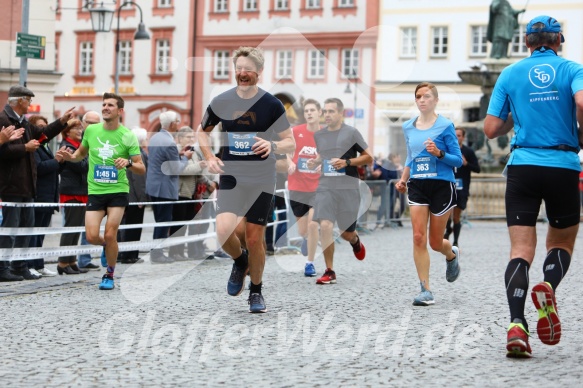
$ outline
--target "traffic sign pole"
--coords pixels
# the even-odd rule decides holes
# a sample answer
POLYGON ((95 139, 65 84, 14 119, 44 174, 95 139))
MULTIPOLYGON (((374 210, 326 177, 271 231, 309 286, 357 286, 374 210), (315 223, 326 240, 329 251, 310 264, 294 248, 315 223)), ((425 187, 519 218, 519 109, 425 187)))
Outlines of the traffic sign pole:
MULTIPOLYGON (((29 30, 29 0, 22 0, 22 12, 21 31, 27 34, 29 30)), ((20 85, 27 86, 28 60, 26 57, 21 57, 20 62, 19 81, 20 85)))

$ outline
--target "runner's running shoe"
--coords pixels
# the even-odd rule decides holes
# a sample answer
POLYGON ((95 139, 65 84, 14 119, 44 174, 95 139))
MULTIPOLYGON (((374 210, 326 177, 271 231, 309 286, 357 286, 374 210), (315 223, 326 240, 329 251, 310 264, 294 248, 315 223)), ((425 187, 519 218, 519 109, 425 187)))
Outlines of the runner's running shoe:
POLYGON ((545 282, 541 282, 533 287, 531 295, 534 304, 538 312, 539 316, 537 326, 537 333, 539 338, 544 344, 553 345, 559 343, 561 335, 561 325, 558 314, 554 292, 550 284, 545 282))
POLYGON ((307 277, 311 277, 316 276, 316 272, 314 264, 310 262, 309 262, 305 264, 305 268, 304 275, 307 277))
POLYGON ((248 266, 244 269, 240 269, 234 262, 232 266, 232 270, 227 286, 227 290, 228 294, 232 296, 236 296, 240 295, 243 290, 245 286, 245 279, 249 269, 248 266))
POLYGON ((335 284, 336 282, 336 276, 334 271, 329 268, 327 268, 324 273, 323 276, 317 279, 316 284, 335 284))
POLYGON ((414 298, 413 305, 418 306, 426 306, 433 305, 435 302, 432 292, 424 287, 423 283, 421 283, 421 292, 414 298))
POLYGON ((532 354, 531 348, 528 341, 529 334, 524 327, 522 323, 510 323, 507 333, 507 347, 506 345, 507 353, 506 357, 513 358, 530 358, 532 354))
POLYGON ((265 313, 267 310, 262 294, 258 293, 251 293, 248 299, 249 308, 249 312, 252 313, 265 313))
POLYGON ((364 260, 366 254, 366 250, 362 242, 363 241, 359 241, 359 245, 360 245, 359 249, 357 251, 354 247, 353 250, 353 252, 355 256, 358 260, 364 260))
POLYGON ((458 277, 460 272, 459 259, 460 255, 459 248, 455 246, 452 246, 452 250, 456 257, 450 261, 446 261, 446 280, 449 282, 454 282, 458 277))
POLYGON ((113 290, 115 286, 114 285, 114 278, 107 274, 104 274, 102 278, 102 281, 98 288, 101 290, 113 290))

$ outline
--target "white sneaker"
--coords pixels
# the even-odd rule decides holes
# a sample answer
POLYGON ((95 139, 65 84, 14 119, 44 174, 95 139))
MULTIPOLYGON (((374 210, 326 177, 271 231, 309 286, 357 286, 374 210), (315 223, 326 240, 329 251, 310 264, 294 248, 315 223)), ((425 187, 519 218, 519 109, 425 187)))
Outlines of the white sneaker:
POLYGON ((43 275, 37 272, 36 269, 32 268, 27 269, 29 270, 31 274, 35 276, 42 277, 43 275))
POLYGON ((36 271, 40 276, 47 277, 53 277, 57 275, 57 273, 50 270, 45 267, 36 271))

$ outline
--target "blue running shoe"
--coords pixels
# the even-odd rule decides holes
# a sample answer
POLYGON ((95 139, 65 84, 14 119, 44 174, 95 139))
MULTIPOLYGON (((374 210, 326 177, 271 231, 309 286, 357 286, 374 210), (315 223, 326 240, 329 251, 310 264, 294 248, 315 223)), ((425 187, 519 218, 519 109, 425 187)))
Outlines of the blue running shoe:
POLYGON ((248 300, 249 308, 249 312, 252 313, 265 313, 267 310, 262 294, 258 293, 251 293, 248 300))
MULTIPOLYGON (((304 238, 302 242, 301 249, 301 254, 304 256, 308 256, 308 243, 306 238, 304 238)), ((311 276, 313 275, 308 275, 311 276)), ((307 274, 306 276, 308 276, 307 274)))
POLYGON ((106 274, 104 275, 103 275, 101 284, 99 285, 99 289, 102 290, 113 290, 115 286, 114 285, 114 280, 110 275, 106 274))
POLYGON ((304 274, 307 277, 311 277, 316 276, 316 272, 314 264, 312 262, 308 262, 307 264, 306 262, 304 274))
POLYGON ((423 283, 421 283, 421 291, 414 299, 413 305, 418 306, 427 306, 432 305, 435 303, 434 298, 432 292, 428 290, 424 287, 423 283))
POLYGON ((105 250, 105 248, 104 246, 101 255, 101 264, 103 268, 107 267, 107 262, 105 250))
POLYGON ((245 279, 248 272, 248 266, 244 269, 240 269, 234 262, 232 266, 232 270, 227 286, 227 290, 228 294, 232 296, 236 296, 240 295, 243 290, 245 286, 245 279))
POLYGON ((450 261, 445 260, 447 265, 446 270, 446 280, 449 282, 454 282, 458 277, 460 272, 459 259, 460 255, 459 248, 455 246, 452 246, 452 250, 455 255, 456 255, 454 259, 450 261))

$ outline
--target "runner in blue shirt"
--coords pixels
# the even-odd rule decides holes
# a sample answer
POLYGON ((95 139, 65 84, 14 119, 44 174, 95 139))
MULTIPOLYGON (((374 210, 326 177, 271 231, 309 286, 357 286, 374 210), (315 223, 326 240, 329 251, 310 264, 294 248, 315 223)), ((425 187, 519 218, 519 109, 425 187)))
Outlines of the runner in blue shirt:
POLYGON ((403 128, 407 149, 407 157, 402 177, 395 187, 401 194, 408 190, 408 201, 410 208, 414 244, 413 255, 422 290, 414 299, 413 306, 427 306, 435 303, 429 282, 430 259, 427 245, 429 225, 429 243, 432 249, 445 255, 447 261, 446 278, 449 283, 455 281, 460 274, 458 247, 453 247, 449 241, 443 238, 447 221, 452 210, 456 205, 456 194, 454 168, 462 165, 461 153, 457 140, 453 123, 442 116, 436 114, 435 109, 438 102, 438 93, 435 85, 425 82, 418 85, 415 90, 415 99, 420 115, 404 123, 403 128))
POLYGON ((506 293, 510 310, 510 323, 507 333, 507 357, 531 357, 531 350, 528 340, 529 333, 524 311, 529 283, 528 272, 534 258, 537 239, 535 228, 541 204, 544 200, 549 224, 546 241, 547 254, 543 267, 544 281, 534 286, 531 295, 539 314, 537 329, 539 339, 546 344, 553 345, 559 342, 561 335, 561 326, 556 307, 555 290, 568 270, 579 225, 579 208, 578 178, 580 167, 578 153, 582 137, 576 126, 583 127, 583 66, 557 56, 557 51, 564 40, 559 22, 550 16, 539 16, 529 22, 526 29, 526 44, 532 55, 503 70, 494 88, 484 125, 485 134, 491 139, 507 134, 514 126, 514 136, 511 141, 511 155, 507 164, 506 213, 511 243, 510 259, 505 274, 506 293))

